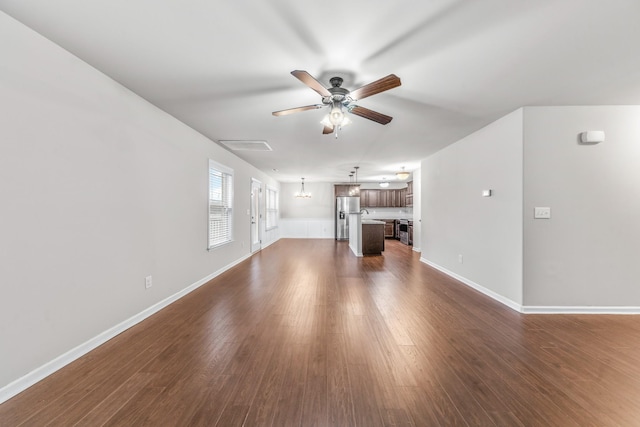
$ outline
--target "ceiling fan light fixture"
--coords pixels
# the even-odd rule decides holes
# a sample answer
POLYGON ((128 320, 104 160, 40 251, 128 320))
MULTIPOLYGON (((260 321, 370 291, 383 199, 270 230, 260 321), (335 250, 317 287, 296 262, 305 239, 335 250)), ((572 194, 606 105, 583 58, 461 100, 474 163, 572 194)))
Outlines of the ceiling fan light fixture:
POLYGON ((317 104, 271 112, 275 116, 283 116, 298 112, 321 108, 330 107, 328 122, 324 120, 320 123, 324 124, 322 135, 334 134, 337 140, 339 129, 350 124, 350 120, 345 120, 346 112, 351 113, 386 126, 391 121, 392 117, 353 104, 353 102, 391 89, 401 85, 400 78, 392 74, 377 80, 352 91, 342 87, 344 80, 342 76, 334 76, 329 79, 331 87, 327 88, 308 72, 303 70, 293 70, 291 74, 322 97, 322 104, 317 104))
MULTIPOLYGON (((330 127, 334 127, 334 125, 331 121, 329 115, 325 115, 323 119, 322 119, 320 123, 325 126, 330 127)), ((339 123, 338 127, 344 127, 349 125, 353 122, 352 121, 349 117, 345 115, 342 121, 342 122, 339 123)))
POLYGON ((331 110, 329 114, 329 120, 333 126, 340 126, 342 123, 345 117, 344 113, 342 109, 342 105, 340 102, 334 101, 331 110))

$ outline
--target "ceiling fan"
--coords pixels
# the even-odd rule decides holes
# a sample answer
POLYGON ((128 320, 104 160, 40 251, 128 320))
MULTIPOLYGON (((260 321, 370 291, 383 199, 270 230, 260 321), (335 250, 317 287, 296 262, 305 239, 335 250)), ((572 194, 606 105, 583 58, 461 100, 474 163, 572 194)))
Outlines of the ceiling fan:
POLYGON ((357 105, 354 102, 399 86, 401 85, 400 78, 392 74, 354 90, 350 91, 342 87, 343 79, 339 77, 330 78, 331 88, 326 88, 317 80, 307 72, 302 70, 293 70, 291 74, 317 93, 322 96, 322 103, 272 112, 273 116, 280 116, 308 110, 330 107, 329 117, 322 121, 324 125, 323 134, 330 134, 351 121, 345 116, 345 111, 376 122, 385 125, 391 121, 392 117, 383 114, 357 105))

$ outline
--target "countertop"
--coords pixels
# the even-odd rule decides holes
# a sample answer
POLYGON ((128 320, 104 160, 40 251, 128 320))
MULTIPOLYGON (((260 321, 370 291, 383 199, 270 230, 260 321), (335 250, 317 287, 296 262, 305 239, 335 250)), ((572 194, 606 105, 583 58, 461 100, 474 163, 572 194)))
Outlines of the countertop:
POLYGON ((379 224, 384 225, 385 223, 384 221, 376 220, 372 220, 368 219, 366 220, 364 219, 361 221, 362 225, 373 224, 379 224))
POLYGON ((386 216, 372 215, 366 215, 366 214, 362 216, 362 220, 369 220, 386 221, 384 220, 392 221, 403 220, 407 220, 411 221, 413 217, 412 215, 397 217, 392 216, 390 217, 386 216))

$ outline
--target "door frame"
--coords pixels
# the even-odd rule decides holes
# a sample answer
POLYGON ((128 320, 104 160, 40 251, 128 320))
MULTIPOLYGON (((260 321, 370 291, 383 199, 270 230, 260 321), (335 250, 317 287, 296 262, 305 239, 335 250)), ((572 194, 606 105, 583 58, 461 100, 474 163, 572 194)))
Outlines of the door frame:
POLYGON ((264 214, 263 194, 262 181, 251 177, 250 190, 250 251, 252 253, 256 252, 262 249, 263 224, 264 214))

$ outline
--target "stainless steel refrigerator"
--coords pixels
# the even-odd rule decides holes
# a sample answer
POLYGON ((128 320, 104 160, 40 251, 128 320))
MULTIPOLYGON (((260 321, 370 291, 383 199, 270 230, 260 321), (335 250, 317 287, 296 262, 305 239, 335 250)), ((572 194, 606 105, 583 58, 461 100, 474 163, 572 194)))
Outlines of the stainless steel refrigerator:
POLYGON ((353 197, 341 196, 336 198, 335 229, 335 236, 336 240, 349 240, 349 213, 360 213, 360 197, 353 197))

